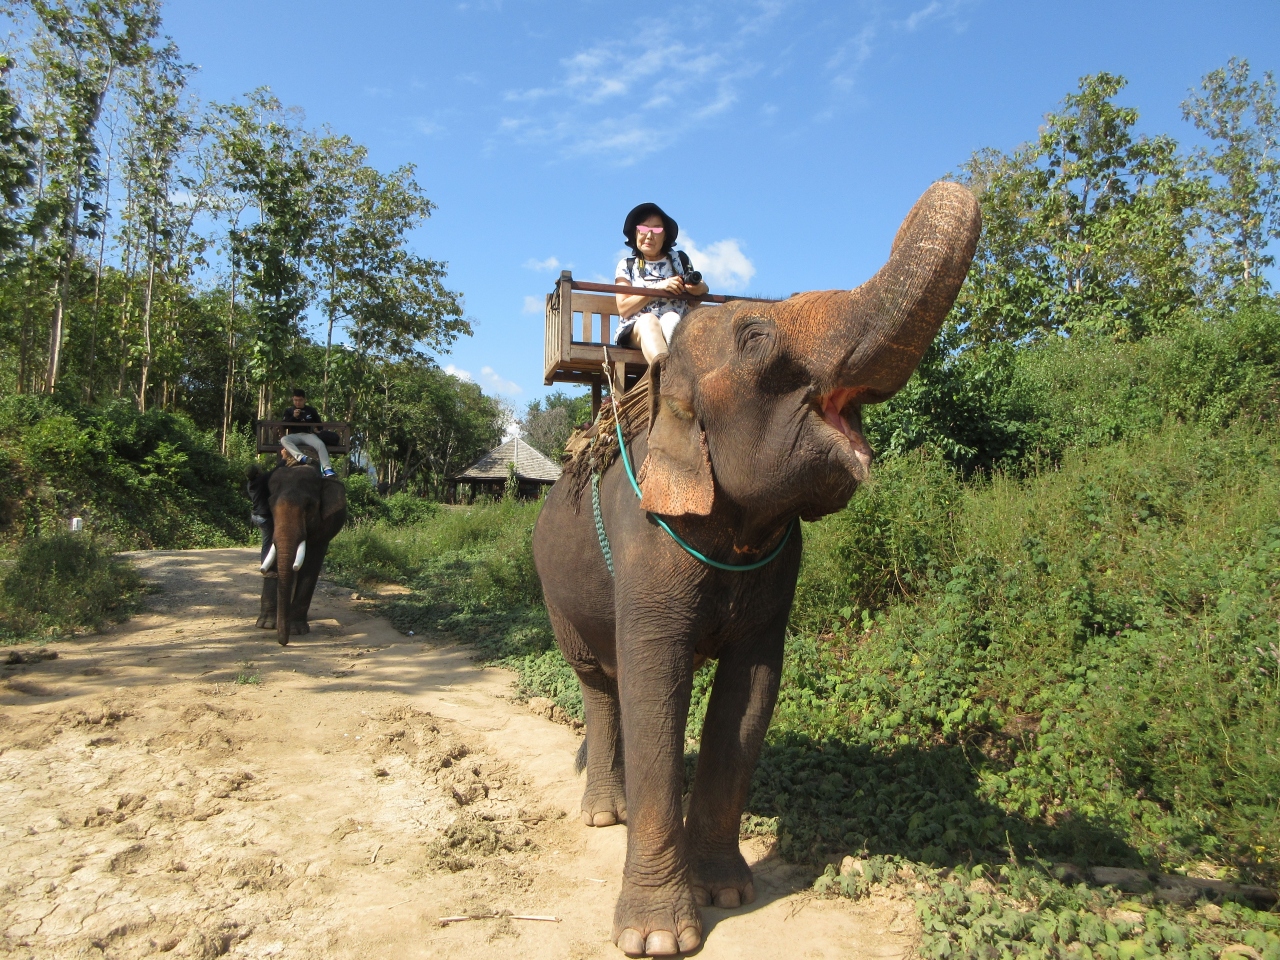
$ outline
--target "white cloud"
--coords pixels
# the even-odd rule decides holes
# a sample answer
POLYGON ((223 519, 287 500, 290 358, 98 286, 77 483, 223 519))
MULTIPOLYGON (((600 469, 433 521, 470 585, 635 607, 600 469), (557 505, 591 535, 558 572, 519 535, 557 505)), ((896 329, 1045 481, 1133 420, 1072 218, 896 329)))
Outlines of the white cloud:
MULTIPOLYGON (((504 98, 513 112, 499 120, 497 134, 523 144, 558 147, 562 157, 602 155, 624 166, 679 143, 682 135, 732 106, 738 100, 737 87, 743 79, 759 70, 756 60, 734 55, 735 40, 722 37, 714 44, 687 43, 665 26, 642 24, 628 28, 625 39, 599 41, 559 61, 559 76, 552 82, 506 92, 504 98)), ((742 34, 751 28, 750 22, 737 31, 742 34)))
POLYGON ((536 271, 554 271, 559 269, 561 265, 560 261, 554 256, 550 256, 544 260, 529 259, 524 264, 524 268, 536 271))
POLYGON ((485 365, 480 372, 480 379, 491 389, 501 393, 510 394, 518 394, 522 392, 522 388, 517 384, 500 376, 492 367, 485 365))
POLYGON ((443 367, 444 372, 468 382, 478 382, 489 389, 500 393, 511 394, 518 394, 523 392, 521 387, 517 384, 500 376, 492 367, 487 365, 482 367, 478 378, 468 371, 449 363, 443 367))
POLYGON ((522 311, 523 313, 530 314, 541 315, 545 314, 545 301, 543 297, 529 295, 524 297, 522 311))
POLYGON ((681 237, 681 244, 689 256, 694 268, 700 271, 713 292, 741 292, 755 275, 756 269, 753 263, 742 251, 736 239, 725 239, 714 242, 702 249, 687 235, 681 237))
POLYGON ((931 0, 927 5, 913 12, 903 20, 895 22, 895 26, 904 29, 908 32, 913 32, 922 25, 932 20, 952 20, 957 29, 963 29, 964 24, 957 19, 960 12, 967 0, 931 0))

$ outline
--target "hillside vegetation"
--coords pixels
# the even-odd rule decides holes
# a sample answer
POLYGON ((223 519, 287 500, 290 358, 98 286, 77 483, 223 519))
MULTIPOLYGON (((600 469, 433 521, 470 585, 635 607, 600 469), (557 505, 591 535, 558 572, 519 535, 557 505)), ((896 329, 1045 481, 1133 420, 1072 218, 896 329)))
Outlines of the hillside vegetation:
POLYGON ((247 542, 249 529, 244 496, 239 489, 249 454, 248 442, 241 437, 232 447, 237 459, 221 456, 215 437, 199 430, 183 416, 156 410, 139 413, 133 405, 121 402, 89 408, 32 395, 12 395, 0 399, 0 535, 12 540, 65 530, 69 516, 81 516, 89 532, 105 538, 116 549, 228 546, 247 542))
MULTIPOLYGON (((1111 922, 1121 896, 1064 884, 1036 863, 1129 866, 1275 884, 1280 863, 1280 453, 1275 412, 1280 381, 1280 310, 1260 304, 1223 320, 1194 322, 1130 345, 1084 336, 1001 353, 976 351, 935 364, 906 393, 869 416, 869 432, 892 451, 910 415, 932 439, 885 458, 845 510, 805 527, 805 553, 777 710, 756 776, 744 829, 776 836, 784 856, 817 863, 856 853, 886 876, 964 865, 963 881, 939 876, 919 909, 939 924, 926 938, 925 950, 1048 949, 1083 944, 1108 957, 1106 922, 1129 955, 1222 944, 1263 930, 1259 954, 1270 957, 1280 942, 1266 938, 1266 915, 1232 907, 1217 921, 1166 906, 1156 921, 1111 922), (967 419, 946 403, 921 412, 940 382, 976 403, 967 419), (972 883, 995 875, 997 891, 979 905, 972 883)), ((515 667, 527 694, 552 697, 570 714, 582 712, 576 680, 555 649, 532 566, 529 541, 538 506, 500 502, 407 525, 363 524, 343 533, 331 553, 333 570, 351 579, 398 580, 414 591, 386 608, 402 630, 443 632, 477 644, 483 657, 515 667)), ((689 724, 691 769, 714 666, 698 672, 689 724)), ((828 880, 824 887, 856 894, 867 884, 828 880)))

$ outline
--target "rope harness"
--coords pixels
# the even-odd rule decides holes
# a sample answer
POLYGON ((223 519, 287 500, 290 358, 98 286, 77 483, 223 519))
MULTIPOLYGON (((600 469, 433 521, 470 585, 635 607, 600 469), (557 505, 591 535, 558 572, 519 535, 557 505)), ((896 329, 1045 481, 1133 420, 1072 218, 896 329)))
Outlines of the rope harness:
MULTIPOLYGON (((797 521, 793 519, 788 526, 786 533, 777 547, 761 560, 745 564, 728 564, 709 558, 684 541, 662 518, 652 513, 647 514, 684 550, 694 558, 713 568, 733 572, 747 572, 759 569, 769 564, 778 556, 789 541, 797 521)), ((609 384, 610 398, 615 410, 615 425, 621 459, 630 484, 638 499, 644 498, 632 467, 621 425, 621 416, 608 366, 606 349, 605 375, 609 384)), ((606 532, 600 506, 599 492, 600 472, 594 472, 591 479, 593 515, 599 542, 611 577, 615 575, 611 546, 606 532)))

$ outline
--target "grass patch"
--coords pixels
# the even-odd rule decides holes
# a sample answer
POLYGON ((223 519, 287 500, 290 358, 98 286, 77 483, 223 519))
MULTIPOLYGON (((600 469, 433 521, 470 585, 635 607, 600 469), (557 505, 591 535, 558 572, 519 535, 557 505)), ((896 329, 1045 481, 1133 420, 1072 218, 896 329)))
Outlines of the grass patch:
POLYGON ((71 635, 88 630, 99 630, 108 623, 124 621, 136 609, 147 589, 142 579, 128 562, 112 555, 88 535, 65 533, 25 540, 17 547, 0 582, 0 643, 71 635))
POLYGON ((238 662, 238 670, 233 682, 238 685, 258 685, 262 682, 260 675, 256 669, 254 663, 246 659, 238 662))

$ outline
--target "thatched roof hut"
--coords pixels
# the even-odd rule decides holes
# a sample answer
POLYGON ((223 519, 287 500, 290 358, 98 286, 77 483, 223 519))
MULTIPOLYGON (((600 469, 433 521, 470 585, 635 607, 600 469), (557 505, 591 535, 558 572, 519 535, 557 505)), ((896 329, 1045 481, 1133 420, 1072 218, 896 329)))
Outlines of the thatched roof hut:
POLYGON ((544 488, 554 483, 560 476, 562 468, 519 437, 513 437, 486 454, 462 472, 448 479, 451 497, 454 502, 469 502, 479 496, 501 497, 513 468, 517 484, 517 495, 523 498, 537 498, 544 488))

